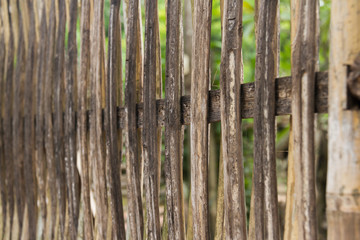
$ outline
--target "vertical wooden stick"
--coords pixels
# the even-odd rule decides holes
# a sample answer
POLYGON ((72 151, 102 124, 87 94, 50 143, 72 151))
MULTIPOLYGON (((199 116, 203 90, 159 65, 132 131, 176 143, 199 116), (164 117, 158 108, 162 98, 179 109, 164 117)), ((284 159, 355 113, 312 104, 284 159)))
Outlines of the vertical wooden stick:
POLYGON ((326 201, 327 205, 328 233, 328 239, 332 240, 339 239, 347 239, 351 240, 360 238, 360 206, 359 202, 360 182, 360 110, 345 110, 344 104, 349 96, 347 92, 350 89, 359 92, 359 84, 355 87, 346 84, 348 79, 352 78, 359 83, 360 50, 360 29, 358 24, 360 21, 360 2, 355 0, 344 1, 332 0, 331 11, 330 61, 329 78, 329 136, 328 155, 327 192, 326 201), (354 79, 357 73, 357 80, 354 79))
POLYGON ((194 30, 192 52, 192 71, 191 100, 191 155, 193 158, 191 161, 191 191, 194 239, 209 239, 209 217, 208 194, 208 125, 207 121, 208 115, 208 95, 209 83, 210 45, 211 14, 212 6, 212 2, 208 1, 194 0, 194 30))
POLYGON ((136 54, 135 54, 137 47, 139 24, 138 25, 139 17, 139 0, 129 0, 129 4, 127 28, 126 71, 125 105, 127 113, 126 122, 126 127, 127 131, 126 140, 128 147, 126 150, 128 190, 129 203, 130 229, 131 233, 130 235, 132 239, 142 239, 144 227, 143 222, 143 217, 140 178, 140 165, 138 153, 140 147, 137 140, 136 117, 136 79, 138 68, 136 54))
POLYGON ((317 60, 316 47, 317 43, 316 36, 316 1, 303 0, 291 1, 295 8, 293 19, 296 25, 294 36, 292 40, 292 120, 294 143, 294 149, 293 153, 295 174, 295 193, 296 195, 295 204, 298 220, 299 239, 317 239, 316 215, 315 178, 314 128, 314 93, 315 68, 317 60))
POLYGON ((113 230, 117 239, 125 239, 125 231, 123 211, 120 175, 120 167, 121 159, 119 155, 118 143, 122 136, 120 131, 120 138, 118 140, 117 119, 117 99, 119 98, 121 103, 122 86, 121 49, 121 34, 119 10, 120 10, 120 0, 111 2, 110 13, 109 39, 108 56, 108 70, 106 89, 106 103, 105 122, 107 154, 107 159, 109 168, 108 170, 110 186, 108 186, 110 190, 110 198, 113 226, 113 230), (118 87, 119 89, 120 97, 117 96, 118 87))
POLYGON ((87 240, 93 240, 93 228, 90 201, 90 174, 88 153, 87 130, 86 112, 87 108, 87 94, 89 78, 90 58, 90 0, 82 0, 81 15, 81 48, 80 71, 80 77, 78 87, 78 133, 81 164, 82 194, 83 198, 84 220, 84 238, 87 240))
POLYGON ((234 0, 224 0, 224 7, 222 37, 221 72, 221 110, 222 146, 224 177, 224 214, 225 236, 231 239, 246 239, 246 221, 245 198, 242 151, 242 135, 240 105, 240 85, 243 81, 241 73, 242 66, 241 57, 242 35, 242 1, 234 0))
POLYGON ((181 35, 182 21, 181 23, 182 6, 181 1, 169 1, 167 8, 167 32, 166 55, 166 66, 165 93, 166 105, 165 140, 165 162, 167 205, 168 235, 170 239, 185 239, 185 222, 183 213, 184 209, 183 203, 182 158, 182 143, 183 139, 182 135, 181 112, 180 106, 181 90, 182 62, 181 35))
POLYGON ((257 2, 257 21, 256 25, 257 33, 257 47, 257 53, 255 75, 255 88, 256 100, 254 118, 254 191, 255 227, 255 239, 280 239, 278 211, 276 169, 275 144, 275 79, 277 75, 278 34, 277 30, 278 22, 278 0, 268 1, 260 1, 257 2))
POLYGON ((35 77, 35 73, 37 54, 36 50, 37 48, 36 37, 34 4, 32 0, 27 0, 26 6, 28 9, 29 15, 29 19, 28 48, 29 50, 26 61, 26 76, 25 81, 24 104, 24 169, 25 169, 24 173, 25 181, 27 185, 26 189, 27 203, 27 209, 29 236, 28 234, 30 240, 36 239, 37 219, 36 194, 34 151, 34 121, 33 119, 34 115, 33 104, 34 100, 33 93, 33 85, 35 77))

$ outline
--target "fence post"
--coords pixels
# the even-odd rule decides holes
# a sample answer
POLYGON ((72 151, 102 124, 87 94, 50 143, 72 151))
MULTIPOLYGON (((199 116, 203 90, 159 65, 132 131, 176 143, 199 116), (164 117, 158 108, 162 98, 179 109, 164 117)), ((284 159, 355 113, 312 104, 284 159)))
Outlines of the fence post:
POLYGON ((360 30, 359 26, 360 18, 360 2, 356 0, 340 1, 342 0, 333 0, 331 7, 331 22, 329 84, 329 140, 328 155, 327 194, 326 198, 327 204, 328 234, 328 239, 360 239, 360 205, 359 201, 360 183, 360 110, 346 110, 345 105, 347 98, 347 79, 350 71, 359 74, 360 48, 360 30))

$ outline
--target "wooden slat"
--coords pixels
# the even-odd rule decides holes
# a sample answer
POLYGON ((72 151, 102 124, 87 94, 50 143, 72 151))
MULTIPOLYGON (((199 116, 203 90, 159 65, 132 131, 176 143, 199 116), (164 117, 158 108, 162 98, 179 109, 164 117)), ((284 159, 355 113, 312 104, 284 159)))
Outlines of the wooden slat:
POLYGON ((66 75, 65 104, 65 121, 64 125, 65 139, 65 166, 66 174, 68 199, 67 204, 69 214, 68 229, 69 227, 68 234, 69 239, 76 239, 78 222, 80 190, 79 185, 79 177, 76 165, 76 141, 75 118, 75 103, 77 76, 77 46, 76 37, 77 27, 76 29, 77 21, 77 13, 78 0, 72 0, 68 3, 69 9, 68 55, 67 62, 66 75))
POLYGON ((112 216, 113 226, 113 230, 117 239, 125 239, 125 231, 123 211, 121 187, 120 168, 121 158, 119 154, 118 143, 122 136, 120 131, 120 139, 118 138, 117 123, 117 113, 116 109, 117 103, 117 99, 120 99, 119 105, 121 102, 122 87, 121 48, 121 35, 119 11, 120 9, 120 0, 111 1, 110 12, 109 39, 108 56, 108 72, 106 86, 106 98, 105 123, 107 154, 108 167, 107 172, 108 178, 110 179, 108 187, 110 191, 110 205, 112 216), (119 98, 116 94, 120 94, 119 98))
POLYGON ((242 72, 241 52, 242 38, 242 1, 232 0, 225 0, 224 4, 222 40, 221 69, 220 81, 221 85, 220 97, 222 140, 222 154, 224 174, 224 215, 225 237, 232 239, 246 239, 246 221, 245 198, 242 151, 242 137, 240 100, 240 86, 243 81, 242 72))
POLYGON ((88 153, 87 130, 86 128, 87 124, 87 93, 89 80, 90 56, 90 0, 82 0, 81 11, 81 46, 80 69, 80 78, 78 82, 78 113, 77 130, 80 153, 81 169, 81 181, 83 209, 84 229, 84 238, 87 240, 93 240, 93 220, 90 205, 90 174, 88 153))
POLYGON ((45 139, 46 160, 47 166, 47 176, 48 205, 48 209, 47 213, 49 217, 46 226, 46 238, 50 239, 54 239, 55 233, 55 227, 57 215, 57 198, 56 183, 56 175, 54 153, 54 141, 52 115, 51 116, 52 106, 52 98, 54 77, 53 73, 54 67, 55 39, 56 27, 55 4, 55 0, 51 0, 48 22, 47 41, 46 66, 46 74, 44 90, 44 121, 45 131, 44 129, 45 139))
POLYGON ((127 169, 128 191, 129 205, 128 205, 130 228, 130 238, 135 239, 142 239, 144 229, 142 204, 140 178, 141 165, 139 161, 139 156, 138 154, 140 146, 137 140, 136 117, 136 79, 138 68, 136 54, 132 54, 137 51, 138 32, 139 24, 138 25, 139 17, 139 0, 129 0, 128 11, 127 34, 126 43, 127 41, 126 56, 126 68, 125 79, 126 83, 125 92, 125 107, 126 111, 124 124, 127 130, 126 137, 126 142, 128 145, 126 149, 127 169))
POLYGON ((104 45, 102 35, 104 24, 104 0, 94 2, 94 15, 91 32, 91 54, 92 58, 91 63, 91 70, 90 87, 91 91, 90 104, 91 111, 90 118, 90 159, 94 162, 92 163, 93 171, 93 180, 95 193, 96 213, 95 221, 97 238, 106 239, 107 221, 108 208, 105 170, 105 158, 103 150, 103 132, 101 120, 102 120, 101 112, 102 102, 102 82, 105 81, 104 77, 104 45))
POLYGON ((156 110, 156 96, 157 58, 157 28, 156 24, 158 16, 157 9, 157 0, 147 1, 146 2, 145 42, 144 61, 144 119, 145 119, 143 127, 143 146, 144 168, 144 181, 147 216, 147 228, 145 234, 149 239, 160 239, 159 194, 158 196, 159 189, 158 180, 159 157, 157 151, 157 133, 156 110))
POLYGON ((278 213, 276 170, 275 141, 276 126, 275 125, 276 108, 275 99, 275 78, 277 74, 278 62, 278 40, 278 0, 268 1, 263 1, 259 0, 257 3, 257 19, 256 50, 257 54, 255 72, 255 102, 254 125, 254 193, 255 239, 280 239, 280 229, 278 213))
POLYGON ((294 36, 292 40, 292 49, 291 53, 292 65, 292 121, 294 144, 293 152, 295 175, 295 204, 298 222, 299 239, 317 239, 315 182, 314 124, 315 100, 315 68, 317 60, 316 17, 317 1, 311 0, 295 0, 291 2, 295 8, 293 20, 296 26, 294 36))
POLYGON ((26 64, 26 76, 25 80, 24 103, 24 157, 24 176, 26 184, 27 207, 28 225, 23 227, 28 229, 28 233, 29 239, 36 239, 37 219, 36 220, 37 211, 35 171, 34 170, 35 166, 34 151, 34 135, 35 133, 33 116, 34 118, 33 104, 34 100, 33 91, 33 84, 35 77, 35 73, 37 54, 36 48, 37 50, 35 23, 35 16, 33 1, 31 0, 27 0, 26 5, 29 15, 29 21, 28 46, 29 51, 27 55, 26 64))
POLYGON ((181 107, 180 103, 181 95, 181 82, 182 71, 181 67, 182 63, 181 34, 182 21, 181 23, 182 6, 181 1, 168 1, 167 12, 167 31, 166 54, 166 68, 165 91, 165 164, 167 211, 168 235, 169 239, 185 239, 185 221, 183 213, 184 209, 183 202, 183 183, 182 179, 183 175, 182 169, 182 140, 181 107))
POLYGON ((191 89, 191 137, 191 191, 193 222, 193 230, 194 239, 209 239, 209 217, 208 194, 208 100, 210 56, 210 37, 212 5, 211 1, 194 0, 194 29, 192 49, 192 67, 191 76, 192 80, 191 89))

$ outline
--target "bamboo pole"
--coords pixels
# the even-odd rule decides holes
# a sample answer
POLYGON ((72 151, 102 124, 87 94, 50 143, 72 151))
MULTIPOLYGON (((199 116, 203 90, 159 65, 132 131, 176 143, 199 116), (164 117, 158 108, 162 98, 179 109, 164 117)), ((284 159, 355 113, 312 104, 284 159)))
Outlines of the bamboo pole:
POLYGON ((360 239, 360 206, 358 200, 360 189, 360 132, 360 110, 346 110, 344 104, 349 96, 346 89, 351 89, 354 93, 359 92, 359 84, 352 87, 347 86, 347 79, 353 78, 353 81, 359 83, 360 49, 360 28, 357 26, 360 21, 360 2, 356 0, 344 1, 333 0, 331 7, 331 34, 330 38, 329 99, 329 138, 328 153, 329 159, 328 166, 326 198, 327 204, 328 234, 328 239, 360 239))

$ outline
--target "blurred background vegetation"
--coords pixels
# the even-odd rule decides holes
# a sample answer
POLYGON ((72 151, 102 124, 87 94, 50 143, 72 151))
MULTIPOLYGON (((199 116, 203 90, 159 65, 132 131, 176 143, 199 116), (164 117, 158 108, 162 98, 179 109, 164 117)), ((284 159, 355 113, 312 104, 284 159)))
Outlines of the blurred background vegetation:
MULTIPOLYGON (((243 0, 243 39, 242 46, 244 70, 244 82, 254 82, 255 59, 256 55, 254 20, 254 0, 243 0)), ((287 156, 289 132, 289 116, 281 116, 277 118, 277 134, 276 138, 278 186, 280 208, 285 206, 286 194, 287 156)), ((210 218, 211 224, 215 224, 217 187, 220 149, 221 129, 220 123, 215 123, 211 125, 210 135, 211 139, 209 147, 210 156, 209 163, 209 184, 210 218)), ((213 0, 211 35, 211 77, 210 81, 212 89, 219 89, 220 83, 221 33, 221 23, 220 0, 213 0)), ((290 0, 280 0, 280 54, 279 77, 287 76, 291 75, 291 53, 290 30, 290 0)), ((257 148, 253 144, 253 119, 243 119, 243 146, 246 200, 248 213, 250 208, 250 202, 253 161, 253 150, 257 148)), ((330 0, 320 0, 320 30, 319 53, 319 65, 320 71, 328 70, 329 40, 330 8, 330 0)), ((191 4, 191 0, 184 0, 184 19, 184 45, 185 93, 190 95, 191 78, 190 80, 191 66, 191 39, 192 35, 191 4)), ((185 127, 184 148, 184 194, 186 209, 187 213, 190 191, 190 160, 191 162, 190 150, 189 127, 185 127)), ((166 0, 158 0, 159 22, 160 32, 163 84, 165 79, 166 30, 166 0)), ((326 130, 327 114, 317 116, 317 134, 323 134, 318 138, 326 142, 326 130)), ((122 27, 123 71, 125 67, 126 40, 123 15, 121 14, 122 27)), ((108 36, 107 32, 109 21, 109 12, 110 0, 105 0, 105 17, 106 41, 108 36)), ((144 0, 141 0, 142 4, 142 11, 143 27, 145 22, 144 0)), ((162 204, 165 204, 165 194, 162 190, 161 198, 162 204)), ((165 183, 162 178, 162 188, 164 188, 165 183)), ((77 36, 80 42, 80 31, 77 36)), ((162 161, 164 161, 164 154, 162 154, 162 161)), ((121 12, 123 13, 123 5, 122 3, 121 12)), ((165 94, 163 86, 163 99, 165 94)), ((319 147, 322 144, 317 141, 319 147)))

